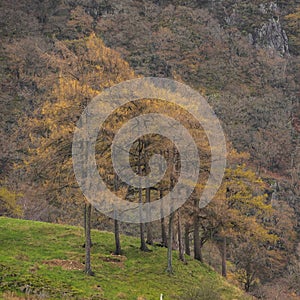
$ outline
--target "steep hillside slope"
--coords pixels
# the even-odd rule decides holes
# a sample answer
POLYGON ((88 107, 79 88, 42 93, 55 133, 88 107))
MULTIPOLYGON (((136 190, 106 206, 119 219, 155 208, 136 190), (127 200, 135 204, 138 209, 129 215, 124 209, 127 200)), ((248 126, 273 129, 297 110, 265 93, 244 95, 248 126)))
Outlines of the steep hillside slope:
POLYGON ((188 258, 186 266, 174 258, 174 276, 166 275, 166 249, 154 246, 149 253, 140 253, 138 239, 122 236, 124 252, 123 256, 115 256, 110 253, 114 248, 114 241, 112 233, 93 231, 92 236, 94 244, 92 251, 92 261, 95 273, 95 277, 88 277, 84 275, 83 270, 84 252, 82 247, 83 232, 81 228, 5 218, 0 218, 0 238, 1 242, 0 251, 0 291, 5 299, 10 299, 11 292, 19 295, 22 299, 28 296, 37 297, 28 299, 129 299, 159 299, 161 293, 165 299, 248 299, 235 287, 230 285, 207 266, 188 258))

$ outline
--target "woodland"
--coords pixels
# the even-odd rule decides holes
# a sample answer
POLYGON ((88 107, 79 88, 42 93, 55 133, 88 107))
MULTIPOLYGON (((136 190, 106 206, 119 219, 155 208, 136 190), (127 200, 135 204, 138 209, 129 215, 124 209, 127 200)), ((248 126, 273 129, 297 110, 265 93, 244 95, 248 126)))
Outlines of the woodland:
MULTIPOLYGON (((91 255, 95 249, 91 229, 113 232, 115 241, 112 251, 116 256, 126 254, 122 247, 123 236, 139 238, 139 252, 151 254, 153 244, 166 249, 165 264, 160 267, 170 276, 176 276, 175 258, 188 267, 190 258, 209 266, 228 281, 255 299, 300 299, 300 78, 300 6, 297 0, 264 1, 260 0, 110 0, 0 0, 0 85, 0 216, 84 227, 83 247, 85 276, 96 276, 98 271, 94 270, 91 255), (224 130, 227 144, 227 164, 222 184, 212 201, 205 207, 199 209, 199 200, 210 171, 211 159, 208 140, 203 129, 189 113, 171 103, 167 105, 159 99, 155 100, 143 99, 123 105, 107 118, 97 138, 96 155, 98 170, 110 191, 130 202, 149 203, 161 198, 174 188, 180 172, 180 154, 170 141, 157 134, 146 135, 136 140, 131 147, 131 167, 140 177, 149 173, 149 160, 153 154, 161 154, 167 160, 167 170, 161 182, 150 188, 136 189, 123 182, 114 172, 110 149, 117 129, 129 120, 141 114, 160 112, 179 121, 188 129, 200 153, 201 167, 198 182, 193 192, 184 205, 168 216, 150 223, 132 224, 108 218, 87 202, 75 178, 72 161, 72 142, 76 123, 91 99, 107 89, 123 81, 143 77, 169 78, 188 85, 205 97, 219 119, 224 130)), ((195 296, 185 299, 215 299, 195 296)), ((198 287, 193 284, 190 288, 196 291, 198 287)), ((0 292, 6 289, 0 284, 0 292)))

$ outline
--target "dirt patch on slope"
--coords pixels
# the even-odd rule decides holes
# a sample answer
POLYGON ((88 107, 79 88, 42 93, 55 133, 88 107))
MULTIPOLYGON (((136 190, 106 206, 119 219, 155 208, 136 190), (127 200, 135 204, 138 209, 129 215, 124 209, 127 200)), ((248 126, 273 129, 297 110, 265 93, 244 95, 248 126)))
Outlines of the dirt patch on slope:
POLYGON ((52 259, 54 260, 43 261, 43 264, 47 265, 51 267, 59 266, 63 268, 61 269, 68 270, 83 270, 85 265, 77 261, 71 260, 66 260, 56 259, 52 259))

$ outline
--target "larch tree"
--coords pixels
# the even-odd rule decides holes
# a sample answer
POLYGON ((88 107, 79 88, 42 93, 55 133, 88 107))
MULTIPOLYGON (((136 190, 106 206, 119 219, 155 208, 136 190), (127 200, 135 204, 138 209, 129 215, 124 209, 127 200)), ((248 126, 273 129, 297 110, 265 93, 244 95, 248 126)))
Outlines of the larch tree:
MULTIPOLYGON (((49 98, 35 111, 34 116, 26 122, 30 131, 29 155, 25 158, 25 164, 32 179, 40 183, 43 189, 47 193, 49 201, 53 201, 62 207, 66 205, 73 210, 77 210, 76 206, 82 206, 83 198, 76 181, 72 166, 72 140, 76 122, 90 100, 104 89, 123 81, 134 77, 134 73, 116 52, 104 46, 103 41, 93 33, 89 37, 76 40, 57 41, 56 50, 49 54, 49 61, 57 67, 58 73, 57 83, 53 86, 49 98)), ((90 225, 91 207, 88 203, 85 212, 86 242, 86 274, 92 274, 90 263, 90 225)))
POLYGON ((270 232, 271 226, 270 221, 274 212, 273 208, 267 201, 267 196, 265 193, 265 183, 255 175, 256 174, 244 165, 237 165, 226 170, 224 181, 215 200, 206 208, 207 214, 213 218, 216 225, 213 237, 220 250, 222 262, 222 275, 226 277, 227 273, 226 267, 227 251, 227 245, 230 243, 241 243, 247 236, 251 237, 255 236, 255 242, 258 244, 274 244, 278 238, 270 232))

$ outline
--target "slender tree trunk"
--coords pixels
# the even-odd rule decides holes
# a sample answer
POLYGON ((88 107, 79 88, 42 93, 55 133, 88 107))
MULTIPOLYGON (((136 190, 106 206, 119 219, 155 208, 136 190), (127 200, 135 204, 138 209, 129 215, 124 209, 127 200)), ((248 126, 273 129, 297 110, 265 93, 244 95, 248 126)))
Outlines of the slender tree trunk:
POLYGON ((119 228, 119 222, 116 218, 114 221, 114 230, 115 240, 115 244, 116 248, 114 253, 117 255, 121 255, 122 252, 121 247, 120 239, 119 228))
POLYGON ((178 218, 177 222, 178 232, 178 238, 179 254, 179 259, 184 262, 185 262, 184 254, 184 250, 182 241, 182 237, 181 222, 181 215, 179 210, 177 213, 178 218))
MULTIPOLYGON (((149 250, 146 244, 145 239, 145 233, 144 224, 141 219, 140 226, 140 243, 141 241, 140 249, 141 251, 145 251, 145 252, 149 251, 149 250)), ((140 187, 139 189, 139 201, 141 207, 142 204, 142 191, 140 187)), ((140 210, 140 214, 142 213, 140 210)))
POLYGON ((147 230, 147 238, 146 243, 150 245, 153 245, 153 241, 152 228, 152 223, 148 223, 146 228, 147 230))
POLYGON ((223 239, 221 255, 222 257, 222 276, 226 278, 227 276, 227 268, 226 264, 227 248, 227 241, 225 236, 223 239))
POLYGON ((173 234, 173 225, 174 213, 171 213, 169 217, 168 232, 168 243, 167 260, 167 273, 171 274, 173 273, 172 258, 172 252, 173 234))
POLYGON ((165 218, 162 218, 161 221, 161 225, 162 237, 162 241, 161 243, 163 247, 167 247, 167 238, 166 229, 165 222, 165 218))
MULTIPOLYGON (((86 227, 87 223, 86 219, 87 213, 87 204, 85 201, 84 206, 84 225, 83 223, 84 229, 84 234, 86 238, 86 233, 87 225, 86 227)), ((85 247, 85 244, 82 246, 85 247)))
POLYGON ((190 256, 191 255, 190 250, 190 244, 189 233, 190 225, 188 224, 186 224, 185 227, 184 239, 185 245, 185 253, 190 256))
MULTIPOLYGON (((167 238, 165 222, 163 207, 162 203, 161 201, 161 206, 160 210, 161 216, 161 233, 162 241, 161 243, 163 247, 167 247, 167 238)), ((160 199, 164 198, 163 197, 163 192, 161 188, 160 190, 160 199)))
MULTIPOLYGON (((85 202, 84 207, 84 229, 85 239, 87 235, 87 214, 88 206, 91 205, 85 202)), ((90 245, 92 248, 93 244, 90 236, 90 245)), ((86 245, 86 241, 83 246, 84 248, 86 245)))
POLYGON ((199 228, 199 218, 197 214, 194 218, 194 230, 193 234, 194 238, 194 257, 195 259, 200 261, 203 262, 202 251, 201 247, 202 248, 200 237, 199 228))
MULTIPOLYGON (((140 240, 141 244, 140 246, 140 250, 143 251, 147 252, 150 251, 146 244, 145 239, 145 225, 142 221, 142 219, 141 218, 140 227, 140 240)), ((139 203, 141 207, 142 204, 142 191, 140 187, 139 189, 139 203)), ((140 207, 140 216, 142 214, 141 209, 140 207)))
POLYGON ((194 233, 193 231, 194 239, 194 257, 195 259, 200 261, 203 262, 202 251, 202 246, 199 231, 199 220, 198 215, 195 219, 194 226, 194 233))
MULTIPOLYGON (((176 230, 177 228, 177 224, 175 224, 175 220, 174 220, 173 221, 173 235, 172 248, 173 250, 177 250, 178 248, 178 235, 176 230)), ((174 219, 175 219, 175 215, 174 214, 174 219)))
POLYGON ((144 224, 142 223, 140 223, 140 236, 141 244, 140 249, 141 251, 145 251, 145 252, 149 251, 149 250, 146 244, 145 239, 144 228, 144 224))
MULTIPOLYGON (((150 221, 149 224, 148 222, 146 226, 147 234, 147 238, 146 243, 150 245, 153 245, 153 237, 152 228, 152 224, 150 221)), ((146 202, 149 203, 150 203, 151 199, 150 196, 151 198, 151 193, 150 188, 147 188, 146 191, 146 202)), ((152 212, 148 211, 149 218, 150 216, 151 218, 150 213, 152 212)))
MULTIPOLYGON (((172 260, 172 256, 173 236, 173 222, 174 216, 173 207, 171 203, 170 210, 169 222, 168 231, 168 242, 167 261, 167 272, 168 274, 172 274, 173 273, 172 260)), ((171 192, 174 187, 175 181, 174 174, 175 176, 175 147, 174 145, 171 159, 173 164, 172 169, 172 171, 170 175, 170 190, 171 192)))
MULTIPOLYGON (((165 224, 164 211, 163 202, 161 201, 160 211, 161 219, 161 235, 162 241, 161 243, 163 247, 167 247, 167 239, 166 228, 165 224)), ((160 150, 160 158, 161 156, 160 164, 159 169, 160 167, 160 171, 162 171, 162 162, 163 152, 164 151, 160 150)), ((159 199, 161 200, 163 197, 163 190, 161 187, 159 190, 159 199)))
POLYGON ((88 275, 92 275, 94 274, 91 268, 91 204, 87 204, 86 210, 86 214, 85 218, 86 222, 85 227, 86 225, 85 236, 85 273, 88 275))
MULTIPOLYGON (((94 275, 94 274, 91 267, 91 247, 92 243, 91 238, 91 211, 92 207, 90 203, 86 203, 85 206, 85 212, 84 216, 85 226, 85 274, 90 275, 94 275)), ((87 139, 84 143, 83 141, 83 147, 84 147, 86 151, 86 156, 85 158, 87 161, 88 157, 88 153, 87 155, 89 148, 89 142, 87 139)), ((89 175, 90 169, 87 169, 87 174, 83 174, 86 176, 87 181, 87 185, 89 188, 90 184, 90 177, 89 175)), ((88 110, 86 110, 85 117, 86 120, 88 116, 88 110)), ((85 133, 85 137, 89 137, 86 131, 85 133)))
MULTIPOLYGON (((120 236, 119 223, 118 219, 117 210, 114 210, 114 227, 115 245, 115 252, 113 252, 117 255, 121 255, 122 251, 121 249, 120 236)), ((116 191, 118 190, 118 186, 117 177, 115 173, 114 178, 114 191, 116 191)))
MULTIPOLYGON (((141 217, 140 228, 140 240, 141 244, 140 246, 140 250, 143 251, 147 252, 150 251, 147 246, 145 240, 145 226, 141 217)), ((141 207, 142 204, 142 191, 140 187, 139 192, 139 201, 141 207)), ((140 207, 140 216, 142 214, 141 209, 140 207)))
MULTIPOLYGON (((141 209, 143 201, 142 200, 142 191, 141 187, 139 187, 139 196, 140 214, 140 240, 141 244, 140 249, 142 251, 149 251, 145 241, 145 226, 142 219, 142 209, 141 209)), ((142 146, 142 142, 140 138, 138 141, 138 175, 141 176, 141 158, 142 146)), ((141 180, 140 182, 140 186, 141 186, 141 180)))

